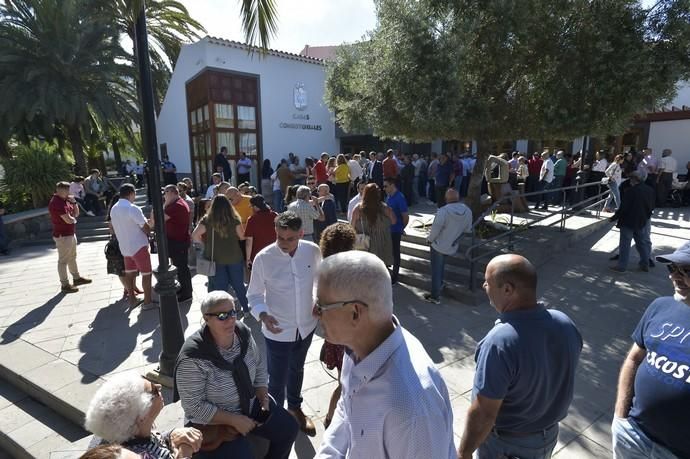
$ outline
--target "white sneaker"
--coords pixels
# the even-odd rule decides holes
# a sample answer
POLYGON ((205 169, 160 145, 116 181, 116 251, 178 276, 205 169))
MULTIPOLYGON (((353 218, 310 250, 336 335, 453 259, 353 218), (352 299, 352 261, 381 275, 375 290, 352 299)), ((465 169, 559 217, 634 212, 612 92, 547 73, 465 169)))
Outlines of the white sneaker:
POLYGON ((85 213, 86 215, 91 217, 95 217, 95 214, 91 211, 86 211, 85 213))
POLYGON ((154 302, 150 302, 152 303, 145 303, 141 305, 141 309, 144 311, 155 309, 159 308, 159 304, 154 302))

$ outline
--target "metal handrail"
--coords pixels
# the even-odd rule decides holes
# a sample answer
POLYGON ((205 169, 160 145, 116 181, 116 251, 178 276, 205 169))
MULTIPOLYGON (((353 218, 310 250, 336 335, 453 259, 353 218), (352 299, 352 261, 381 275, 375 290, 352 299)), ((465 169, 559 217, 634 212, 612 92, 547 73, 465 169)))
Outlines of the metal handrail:
POLYGON ((596 219, 600 217, 601 205, 607 200, 610 193, 609 188, 601 193, 601 188, 604 184, 600 182, 591 182, 584 184, 580 184, 543 191, 507 195, 500 198, 479 216, 471 226, 471 245, 465 252, 465 256, 470 264, 470 272, 469 287, 471 291, 475 290, 476 265, 479 260, 495 253, 504 248, 513 249, 513 237, 519 228, 521 231, 561 213, 561 218, 555 222, 546 225, 547 228, 559 222, 560 227, 559 231, 565 231, 565 221, 569 218, 580 214, 597 205, 596 219), (548 213, 517 228, 514 227, 514 199, 545 194, 562 193, 561 209, 548 213), (508 231, 476 243, 476 227, 486 219, 484 218, 493 212, 504 203, 510 201, 511 207, 509 227, 508 231), (578 191, 595 186, 599 187, 597 194, 571 205, 566 203, 567 191, 574 190, 578 191), (507 237, 507 243, 491 251, 475 256, 475 252, 478 248, 507 237), (575 208, 579 208, 574 212, 570 211, 575 208))

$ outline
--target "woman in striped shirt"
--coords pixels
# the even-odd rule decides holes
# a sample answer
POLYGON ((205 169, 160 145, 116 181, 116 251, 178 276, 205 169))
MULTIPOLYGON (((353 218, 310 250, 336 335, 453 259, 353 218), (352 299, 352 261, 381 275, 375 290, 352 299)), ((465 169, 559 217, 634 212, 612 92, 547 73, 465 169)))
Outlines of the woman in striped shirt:
POLYGON ((178 357, 175 369, 175 384, 187 419, 193 424, 199 426, 205 436, 209 425, 230 426, 222 437, 224 441, 211 452, 203 445, 199 459, 215 458, 252 459, 253 455, 249 443, 245 437, 249 432, 270 440, 270 446, 266 458, 288 458, 298 431, 297 421, 282 407, 278 407, 268 394, 266 365, 248 327, 236 320, 237 312, 232 296, 224 291, 211 291, 200 305, 204 323, 201 329, 187 339, 178 357), (227 432, 236 433, 230 436, 227 432))

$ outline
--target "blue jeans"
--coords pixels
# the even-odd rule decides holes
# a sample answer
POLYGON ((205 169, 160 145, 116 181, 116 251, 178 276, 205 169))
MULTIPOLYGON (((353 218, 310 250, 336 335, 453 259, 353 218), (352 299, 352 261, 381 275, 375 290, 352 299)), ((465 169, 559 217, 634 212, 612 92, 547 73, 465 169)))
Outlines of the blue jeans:
POLYGON ((266 338, 267 365, 269 377, 268 389, 270 394, 275 400, 278 406, 282 407, 287 394, 288 409, 300 409, 303 400, 301 394, 306 356, 312 340, 314 332, 313 331, 305 338, 298 336, 296 341, 288 342, 276 341, 266 338))
POLYGON ((235 293, 236 297, 244 312, 249 312, 246 289, 244 282, 244 266, 242 262, 233 264, 222 264, 216 263, 216 275, 209 278, 208 287, 208 291, 219 290, 227 291, 228 284, 231 285, 235 293))
MULTIPOLYGON (((550 196, 551 203, 555 205, 559 205, 562 203, 563 195, 564 191, 557 191, 559 192, 553 191, 555 192, 551 192, 551 198, 550 196)), ((562 187, 564 180, 565 176, 554 176, 554 179, 551 184, 550 188, 554 189, 562 187)))
POLYGON ((614 181, 609 181, 608 186, 610 190, 610 195, 605 204, 605 208, 611 208, 611 204, 613 200, 615 205, 614 209, 618 209, 620 205, 620 197, 619 184, 614 181))
POLYGON ((634 421, 627 418, 622 418, 614 417, 611 428, 612 437, 613 455, 613 459, 680 459, 666 448, 653 442, 639 427, 634 421))
POLYGON ((276 212, 282 212, 283 208, 283 202, 284 196, 282 192, 282 190, 274 190, 273 193, 273 210, 276 212))
POLYGON ((651 253, 651 242, 649 238, 649 233, 651 229, 651 224, 649 221, 646 226, 638 230, 623 226, 619 229, 620 233, 619 242, 619 254, 618 267, 621 269, 626 269, 629 261, 630 248, 631 240, 634 239, 636 249, 640 257, 639 263, 640 267, 648 267, 651 253))
POLYGON ((454 187, 460 196, 462 195, 462 185, 464 177, 461 174, 460 176, 456 176, 454 180, 454 187))
POLYGON ((445 262, 445 255, 437 251, 432 247, 430 248, 431 256, 430 254, 431 270, 431 296, 436 299, 440 298, 443 281, 445 262))
POLYGON ((479 459, 486 459, 507 458, 516 457, 524 459, 546 459, 550 458, 557 442, 559 429, 557 424, 542 432, 533 435, 523 436, 500 436, 494 431, 491 432, 484 442, 480 445, 475 457, 479 459))
POLYGON ((539 207, 542 202, 545 208, 547 208, 548 204, 551 200, 551 192, 553 181, 549 183, 543 180, 538 182, 536 191, 543 191, 542 193, 536 196, 535 209, 539 207))
MULTIPOLYGON (((251 431, 251 435, 255 435, 269 440, 270 444, 266 458, 275 459, 288 459, 299 429, 296 419, 283 408, 270 401, 270 407, 271 415, 265 423, 251 431)), ((246 437, 241 436, 234 440, 222 443, 216 450, 209 452, 199 452, 194 457, 200 459, 224 459, 228 458, 247 459, 253 459, 254 455, 250 444, 246 437)), ((255 402, 251 412, 251 417, 256 419, 261 405, 255 402)))

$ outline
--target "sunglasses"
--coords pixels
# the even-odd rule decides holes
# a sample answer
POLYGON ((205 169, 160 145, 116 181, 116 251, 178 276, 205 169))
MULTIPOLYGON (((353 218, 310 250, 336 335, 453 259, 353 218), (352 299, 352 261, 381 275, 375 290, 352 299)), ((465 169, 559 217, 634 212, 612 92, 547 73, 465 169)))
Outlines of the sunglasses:
POLYGON ((339 308, 349 304, 354 304, 356 303, 361 304, 366 307, 368 307, 367 303, 357 300, 349 300, 347 301, 328 304, 322 304, 317 301, 314 306, 317 316, 321 316, 324 311, 326 311, 339 308))
POLYGON ((675 264, 672 263, 667 265, 667 268, 670 274, 678 273, 686 277, 690 277, 690 267, 688 266, 679 266, 675 264))
POLYGON ((214 317, 218 319, 220 321, 225 321, 229 319, 230 318, 236 318, 238 313, 237 310, 233 309, 232 310, 216 313, 207 313, 203 315, 214 317))

